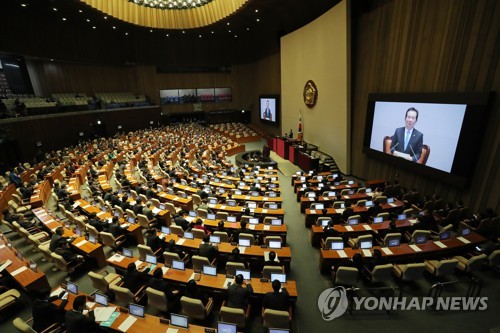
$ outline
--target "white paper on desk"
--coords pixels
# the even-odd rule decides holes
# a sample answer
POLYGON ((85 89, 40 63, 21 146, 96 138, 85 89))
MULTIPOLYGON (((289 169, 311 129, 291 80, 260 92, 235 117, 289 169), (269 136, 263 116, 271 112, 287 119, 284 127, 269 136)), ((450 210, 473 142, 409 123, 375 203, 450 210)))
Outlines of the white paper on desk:
POLYGON ((423 250, 421 249, 417 246, 418 245, 412 244, 408 246, 414 251, 416 252, 420 252, 423 250))
POLYGON ((14 271, 10 273, 11 276, 15 276, 24 271, 28 269, 27 268, 26 266, 23 266, 14 271))
POLYGON ((354 229, 353 230, 352 226, 346 226, 346 228, 345 226, 346 230, 352 232, 354 229))
POLYGON ((345 209, 339 208, 340 209, 335 209, 336 213, 341 214, 343 213, 345 209))
POLYGON ((310 214, 316 214, 316 210, 312 209, 310 210, 310 214))
POLYGON ((178 333, 178 329, 170 328, 168 328, 166 332, 167 333, 178 333))
POLYGON ((58 287, 57 289, 53 291, 50 295, 50 297, 54 296, 58 296, 60 293, 64 291, 65 290, 61 287, 58 287))
MULTIPOLYGON (((269 261, 269 251, 264 251, 264 259, 265 261, 269 261)), ((276 261, 280 260, 278 258, 278 254, 276 254, 275 261, 276 261)))
POLYGON ((98 303, 92 302, 86 302, 87 309, 88 308, 92 308, 98 303))
POLYGON ((176 196, 171 200, 177 201, 179 198, 180 197, 176 196))
POLYGON ((177 240, 176 245, 180 245, 179 246, 184 244, 185 240, 184 238, 181 238, 177 240))
POLYGON ((345 185, 346 188, 350 188, 352 186, 348 184, 345 185))
POLYGON ((106 212, 102 212, 102 211, 98 213, 97 212, 96 216, 100 217, 105 214, 106 214, 106 212))
POLYGON ((115 254, 108 259, 110 261, 117 262, 121 262, 125 257, 122 255, 117 253, 115 254))
POLYGON ((390 206, 393 207, 397 207, 397 205, 393 203, 389 203, 390 206))
POLYGON ((246 249, 246 247, 242 246, 237 247, 239 248, 240 254, 244 254, 246 249))
POLYGON ((221 205, 220 209, 225 209, 226 207, 226 205, 221 205))
POLYGON ((86 241, 85 239, 81 241, 74 245, 77 247, 83 246, 86 242, 87 244, 87 239, 86 241))
POLYGON ((253 224, 251 224, 247 227, 251 230, 254 230, 255 229, 255 225, 253 224))
POLYGON ((161 209, 154 207, 152 210, 153 214, 157 214, 162 211, 161 210, 161 209))
POLYGON ((347 258, 348 257, 344 250, 338 250, 336 251, 339 256, 339 257, 343 258, 347 258))
POLYGON ((268 209, 262 209, 262 213, 264 214, 268 213, 268 209))
POLYGON ((81 207, 84 209, 86 209, 92 206, 89 204, 88 205, 81 207))
POLYGON ((217 205, 213 204, 210 204, 208 206, 211 208, 213 208, 217 205))
POLYGON ((362 252, 364 257, 371 257, 372 255, 371 251, 366 249, 363 249, 362 252))
POLYGON ((447 246, 440 241, 435 241, 434 244, 436 244, 438 247, 443 248, 447 248, 447 246))
POLYGON ((381 249, 383 253, 387 255, 391 255, 394 253, 387 247, 382 247, 381 249))
POLYGON ((470 241, 465 238, 461 236, 459 237, 457 237, 457 239, 466 244, 472 243, 470 241))
POLYGON ((129 315, 127 319, 124 321, 122 323, 118 328, 120 331, 125 332, 138 320, 134 317, 129 315))
POLYGON ((136 203, 135 199, 134 201, 130 201, 129 204, 132 206, 136 204, 136 203))
POLYGON ((138 270, 139 266, 143 264, 144 262, 140 260, 136 260, 138 261, 135 261, 135 265, 138 270))
POLYGON ((252 197, 249 196, 245 196, 245 200, 248 200, 252 197))
POLYGON ((78 207, 80 204, 80 202, 76 201, 78 202, 76 202, 71 206, 74 208, 78 207))
POLYGON ((365 224, 362 226, 366 229, 364 230, 372 230, 371 226, 366 224, 365 224))
POLYGON ((414 224, 418 222, 418 220, 416 219, 408 219, 408 221, 412 224, 414 224))
POLYGON ((186 220, 191 223, 197 218, 194 217, 189 216, 185 217, 186 220))
POLYGON ((263 230, 267 231, 270 230, 270 225, 264 225, 263 230))
POLYGON ((344 198, 349 199, 350 198, 349 195, 344 195, 344 198))
POLYGON ((228 283, 234 284, 234 278, 226 278, 224 282, 222 287, 225 289, 229 288, 228 287, 228 283))
POLYGON ((116 307, 99 307, 94 310, 95 320, 96 321, 108 321, 111 316, 116 309, 116 307))
POLYGON ((164 275, 168 272, 169 268, 164 266, 162 267, 161 268, 163 275, 164 275))
POLYGON ((264 196, 263 201, 267 201, 270 199, 267 197, 265 197, 264 196))
POLYGON ((1 246, 0 244, 0 249, 2 249, 6 247, 6 245, 2 244, 1 246))
POLYGON ((107 219, 107 221, 109 224, 112 223, 113 219, 112 217, 111 217, 107 219))
POLYGON ((10 260, 6 260, 6 262, 1 266, 0 267, 0 272, 1 272, 7 267, 11 264, 12 264, 12 261, 10 260))

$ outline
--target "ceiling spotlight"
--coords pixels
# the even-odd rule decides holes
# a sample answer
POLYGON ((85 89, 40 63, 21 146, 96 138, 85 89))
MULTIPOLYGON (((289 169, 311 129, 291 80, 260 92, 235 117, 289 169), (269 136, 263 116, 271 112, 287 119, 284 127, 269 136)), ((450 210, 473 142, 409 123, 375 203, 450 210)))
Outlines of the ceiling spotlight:
POLYGON ((107 20, 107 16, 104 16, 104 19, 107 20))
POLYGON ((68 20, 64 17, 61 19, 64 21, 68 20))
POLYGON ((228 27, 230 24, 230 22, 227 22, 228 27))
POLYGON ((27 4, 25 3, 21 3, 22 8, 23 7, 27 7, 27 4))
POLYGON ((179 9, 186 9, 204 6, 205 5, 213 1, 214 0, 128 0, 128 2, 131 2, 137 5, 153 8, 160 9, 174 10, 179 9))
POLYGON ((152 34, 153 30, 152 29, 149 30, 152 34))
POLYGON ((90 22, 90 19, 86 19, 87 22, 90 22))
POLYGON ((93 29, 96 29, 96 26, 93 26, 93 29))
POLYGON ((80 13, 82 13, 84 11, 80 9, 79 12, 80 13))
POLYGON ((257 9, 255 9, 255 12, 258 13, 260 11, 257 9))
POLYGON ((258 22, 260 22, 260 19, 258 18, 255 20, 258 22))
POLYGON ((57 7, 56 9, 54 6, 53 11, 57 11, 57 7))
POLYGON ((128 36, 128 32, 125 32, 125 35, 128 36))
POLYGON ((114 29, 116 29, 116 26, 111 27, 114 29))

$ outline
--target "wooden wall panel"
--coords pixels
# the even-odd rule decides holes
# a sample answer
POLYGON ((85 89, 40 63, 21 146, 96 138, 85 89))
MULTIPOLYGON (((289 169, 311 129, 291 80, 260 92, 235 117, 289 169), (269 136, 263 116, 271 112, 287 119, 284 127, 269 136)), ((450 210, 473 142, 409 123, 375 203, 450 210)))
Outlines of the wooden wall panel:
MULTIPOLYGON (((353 128, 364 129, 368 94, 378 92, 390 93, 421 92, 435 92, 498 91, 500 87, 499 65, 500 47, 500 2, 493 0, 409 0, 405 1, 382 0, 370 2, 371 8, 356 8, 353 21, 353 105, 352 114, 353 128)), ((477 164, 471 185, 465 189, 457 189, 366 157, 362 152, 363 130, 352 131, 352 173, 366 179, 385 178, 390 180, 398 178, 401 183, 410 188, 414 187, 426 194, 437 193, 447 200, 454 201, 462 199, 474 210, 490 206, 500 212, 498 189, 500 185, 499 163, 500 159, 500 114, 500 101, 497 93, 493 100, 489 121, 477 164)))

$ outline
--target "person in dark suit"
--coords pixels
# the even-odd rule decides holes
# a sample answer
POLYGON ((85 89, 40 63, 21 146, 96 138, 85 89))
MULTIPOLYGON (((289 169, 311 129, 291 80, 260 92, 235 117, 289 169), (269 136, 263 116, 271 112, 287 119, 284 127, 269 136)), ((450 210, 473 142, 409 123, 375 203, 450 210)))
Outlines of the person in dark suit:
POLYGON ((210 239, 208 235, 207 235, 203 238, 203 242, 200 244, 198 252, 200 256, 206 257, 211 262, 217 256, 218 252, 218 250, 216 246, 212 245, 209 241, 210 239))
POLYGON ((425 210, 423 216, 419 216, 418 218, 418 222, 413 225, 409 228, 409 231, 412 232, 416 230, 428 230, 436 232, 440 232, 436 221, 433 214, 431 210, 425 210))
POLYGON ((342 214, 342 218, 344 222, 347 222, 348 218, 351 216, 355 215, 354 209, 350 206, 352 206, 351 201, 350 203, 349 201, 345 203, 345 207, 346 207, 342 214))
POLYGON ((239 240, 239 234, 243 233, 252 234, 254 233, 249 229, 247 227, 247 222, 246 220, 240 222, 240 228, 234 231, 233 236, 233 240, 234 242, 238 242, 239 240))
POLYGON ((64 232, 64 228, 63 227, 59 227, 55 230, 57 231, 52 235, 51 240, 49 246, 49 250, 54 253, 56 249, 60 247, 64 247, 68 244, 69 238, 63 236, 64 232))
POLYGON ((177 253, 178 254, 180 258, 182 258, 186 255, 183 251, 179 249, 175 243, 175 240, 171 239, 172 240, 169 240, 164 249, 165 252, 177 253))
POLYGON ((199 289, 197 284, 195 280, 191 279, 186 285, 186 290, 185 288, 184 296, 191 298, 197 299, 202 301, 203 304, 206 305, 208 301, 208 297, 199 289))
POLYGON ((252 292, 253 294, 253 289, 250 283, 246 284, 244 282, 243 275, 239 274, 235 276, 235 283, 231 284, 228 288, 227 302, 226 306, 234 308, 239 308, 245 310, 248 304, 249 297, 252 292))
POLYGON ((182 209, 179 213, 174 216, 174 221, 176 225, 181 226, 183 230, 187 230, 188 229, 190 224, 183 216, 185 213, 182 209))
POLYGON ((97 332, 101 332, 99 325, 95 321, 94 311, 89 311, 87 317, 82 313, 86 306, 86 296, 81 295, 76 297, 73 303, 73 311, 67 311, 65 315, 65 321, 66 331, 69 333, 80 333, 97 332))
POLYGON ((266 120, 273 120, 272 118, 272 114, 271 110, 269 106, 269 100, 266 100, 266 109, 265 107, 264 111, 262 115, 262 118, 266 120))
POLYGON ((374 201, 372 206, 368 208, 368 215, 373 218, 374 217, 375 217, 380 213, 382 213, 382 208, 379 201, 374 201))
POLYGON ((159 249, 163 249, 165 243, 157 236, 157 233, 155 228, 151 228, 147 230, 146 235, 146 244, 151 248, 153 252, 155 252, 159 249))
POLYGON ((412 107, 406 111, 405 118, 405 126, 396 129, 394 135, 392 136, 391 153, 395 156, 400 156, 399 153, 407 154, 409 156, 401 156, 405 158, 410 161, 417 162, 421 155, 423 142, 423 133, 415 129, 414 127, 418 119, 419 111, 412 107))
POLYGON ((288 311, 289 305, 289 295, 285 287, 281 288, 281 282, 278 280, 273 280, 272 283, 273 292, 269 292, 265 294, 262 305, 264 309, 269 309, 281 311, 288 311))
POLYGON ((169 285, 167 281, 163 279, 163 274, 162 270, 159 266, 153 273, 153 277, 149 282, 147 286, 153 289, 163 292, 168 302, 174 302, 178 300, 179 291, 177 290, 172 290, 169 285))
POLYGON ((141 214, 142 214, 142 208, 143 210, 142 203, 142 199, 139 197, 137 197, 136 202, 132 209, 133 211, 136 215, 141 214))
POLYGON ((282 264, 278 261, 280 260, 276 260, 276 255, 275 251, 270 251, 268 256, 268 260, 264 262, 264 266, 282 266, 282 264))
POLYGON ((112 219, 112 223, 108 225, 108 231, 116 238, 120 236, 125 234, 125 230, 120 226, 118 217, 114 216, 112 219))
POLYGON ((144 271, 140 272, 136 269, 135 263, 130 263, 127 267, 127 269, 124 274, 123 279, 124 280, 123 287, 128 288, 131 292, 135 294, 147 281, 148 275, 150 268, 146 268, 144 271))
POLYGON ((152 210, 151 209, 152 203, 149 201, 147 201, 145 206, 142 210, 142 214, 146 216, 150 221, 154 220, 154 218, 155 218, 152 210))
POLYGON ((328 237, 339 237, 342 235, 338 231, 334 229, 334 223, 333 221, 329 221, 327 226, 324 227, 323 232, 323 236, 322 234, 323 239, 326 239, 328 237))
POLYGON ((236 247, 232 250, 232 254, 228 257, 227 262, 230 262, 243 263, 247 269, 249 267, 248 262, 240 255, 240 251, 238 247, 236 247))
POLYGON ((54 324, 61 324, 64 322, 65 312, 64 308, 68 302, 68 295, 64 290, 58 295, 50 296, 50 292, 45 292, 41 294, 39 298, 34 301, 32 308, 32 313, 33 321, 32 328, 37 332, 41 332, 50 326, 54 324), (55 305, 53 302, 59 298, 63 299, 59 305, 55 305))

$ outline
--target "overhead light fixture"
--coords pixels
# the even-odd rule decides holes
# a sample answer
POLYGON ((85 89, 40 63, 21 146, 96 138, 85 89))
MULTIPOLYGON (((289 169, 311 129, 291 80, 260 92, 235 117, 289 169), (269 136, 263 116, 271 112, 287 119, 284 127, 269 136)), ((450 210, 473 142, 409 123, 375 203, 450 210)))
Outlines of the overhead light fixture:
POLYGON ((152 8, 163 9, 186 9, 204 6, 205 5, 213 1, 214 0, 127 0, 133 3, 139 5, 152 8))

